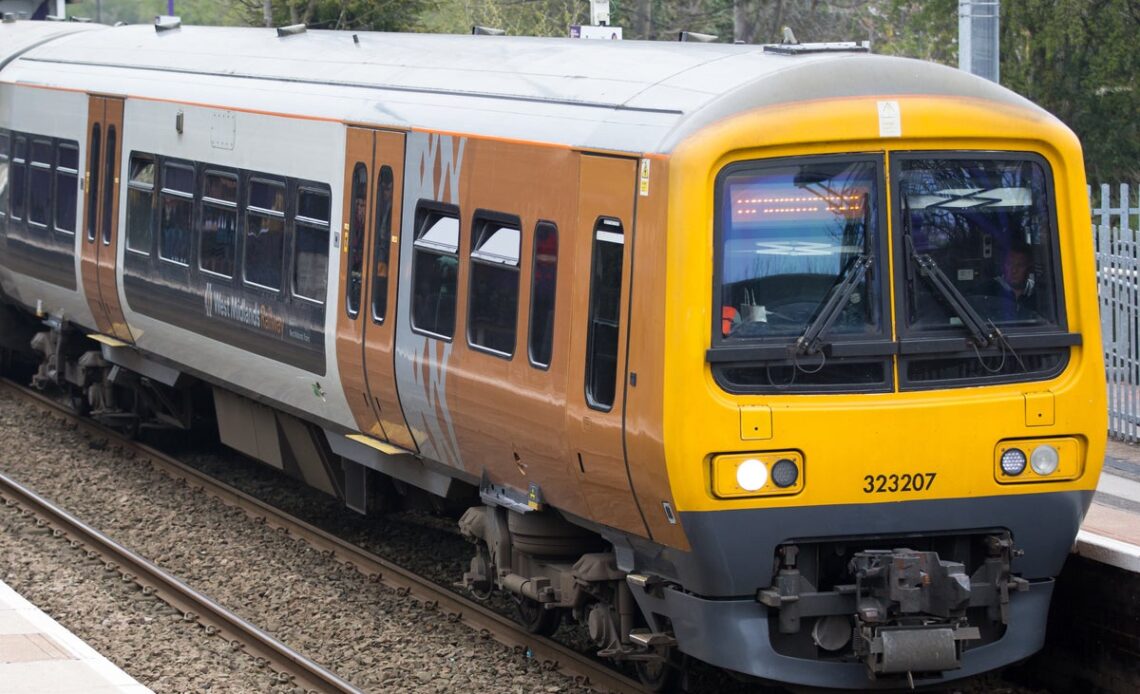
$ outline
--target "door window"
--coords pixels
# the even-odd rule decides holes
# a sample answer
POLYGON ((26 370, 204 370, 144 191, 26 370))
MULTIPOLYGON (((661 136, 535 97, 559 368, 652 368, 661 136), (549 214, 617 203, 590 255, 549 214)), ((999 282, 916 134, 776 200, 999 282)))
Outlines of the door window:
POLYGON ((623 277, 624 237, 621 221, 603 218, 598 220, 594 233, 586 362, 586 397, 590 407, 605 411, 612 409, 616 390, 620 324, 620 302, 623 277))

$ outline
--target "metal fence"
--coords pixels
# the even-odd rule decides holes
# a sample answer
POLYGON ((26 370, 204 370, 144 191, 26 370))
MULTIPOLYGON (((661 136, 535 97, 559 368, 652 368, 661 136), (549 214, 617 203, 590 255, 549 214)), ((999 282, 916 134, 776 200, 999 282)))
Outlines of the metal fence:
POLYGON ((1120 184, 1114 206, 1112 187, 1106 184, 1099 189, 1099 205, 1090 188, 1100 302, 1100 308, 1108 388, 1109 434, 1115 438, 1130 442, 1140 441, 1140 195, 1134 199, 1132 188, 1127 184, 1120 184))

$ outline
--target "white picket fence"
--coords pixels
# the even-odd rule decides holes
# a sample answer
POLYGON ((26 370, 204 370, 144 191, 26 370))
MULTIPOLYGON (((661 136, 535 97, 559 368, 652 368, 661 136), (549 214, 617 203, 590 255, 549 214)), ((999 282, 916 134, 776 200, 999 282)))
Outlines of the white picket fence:
POLYGON ((1109 435, 1128 442, 1140 442, 1140 194, 1134 199, 1133 188, 1127 184, 1119 185, 1114 205, 1112 187, 1104 183, 1099 189, 1099 206, 1091 188, 1089 192, 1093 218, 1092 230, 1095 240, 1104 351, 1108 389, 1109 435))

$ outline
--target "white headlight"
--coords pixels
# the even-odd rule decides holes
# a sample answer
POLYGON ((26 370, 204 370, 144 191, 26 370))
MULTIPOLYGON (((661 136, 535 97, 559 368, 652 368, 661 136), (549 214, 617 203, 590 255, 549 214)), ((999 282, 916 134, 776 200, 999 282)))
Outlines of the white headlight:
POLYGON ((1030 458, 1030 464, 1032 468, 1038 475, 1047 476, 1051 474, 1057 470, 1060 461, 1057 449, 1050 445, 1044 444, 1036 447, 1033 451, 1030 458))
POLYGON ((762 488, 766 484, 768 476, 768 471, 764 463, 757 459, 752 458, 744 461, 737 467, 736 474, 737 484, 746 491, 756 491, 762 488))
POLYGON ((1015 448, 1010 448, 1003 453, 1000 460, 1001 468, 1004 474, 1010 476, 1015 476, 1019 475, 1025 470, 1026 460, 1025 454, 1019 449, 1015 448))

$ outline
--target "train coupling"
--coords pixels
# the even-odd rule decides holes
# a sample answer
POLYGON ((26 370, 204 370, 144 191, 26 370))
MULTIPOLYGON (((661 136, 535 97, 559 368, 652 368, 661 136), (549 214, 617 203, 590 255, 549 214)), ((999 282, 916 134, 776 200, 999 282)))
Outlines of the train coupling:
POLYGON ((771 586, 757 591, 757 601, 775 610, 775 637, 791 643, 806 636, 824 657, 853 658, 865 663, 870 677, 905 675, 912 683, 914 676, 961 668, 962 653, 971 642, 988 643, 1010 619, 1010 593, 1028 589, 1028 582, 1012 574, 1012 560, 1020 555, 1007 532, 976 535, 971 541, 978 551, 969 568, 962 562, 943 559, 937 551, 876 548, 849 553, 841 576, 832 576, 830 589, 820 590, 819 555, 842 555, 842 544, 834 543, 780 546, 777 553, 780 567, 771 586), (800 555, 807 550, 809 562, 803 563, 800 555))
POLYGON ((962 563, 941 560, 936 552, 896 549, 892 550, 869 550, 856 553, 850 563, 850 571, 855 577, 855 627, 852 644, 854 652, 867 666, 869 675, 938 672, 960 668, 963 642, 981 639, 979 628, 967 624, 965 613, 971 602, 971 580, 962 563))

